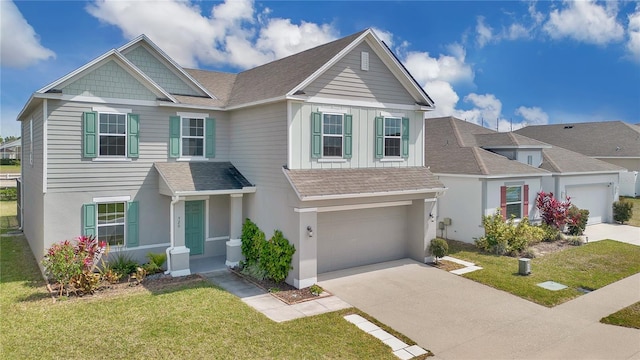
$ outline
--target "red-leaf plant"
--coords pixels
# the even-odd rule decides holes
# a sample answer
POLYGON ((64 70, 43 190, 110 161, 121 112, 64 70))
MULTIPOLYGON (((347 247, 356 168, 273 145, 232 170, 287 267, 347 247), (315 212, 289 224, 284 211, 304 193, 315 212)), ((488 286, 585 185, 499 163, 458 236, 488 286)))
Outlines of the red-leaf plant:
POLYGON ((536 207, 540 210, 542 221, 546 224, 554 227, 557 229, 562 231, 568 222, 568 211, 571 206, 570 197, 566 197, 566 201, 560 201, 554 197, 553 192, 546 193, 542 191, 537 195, 536 202, 536 207))

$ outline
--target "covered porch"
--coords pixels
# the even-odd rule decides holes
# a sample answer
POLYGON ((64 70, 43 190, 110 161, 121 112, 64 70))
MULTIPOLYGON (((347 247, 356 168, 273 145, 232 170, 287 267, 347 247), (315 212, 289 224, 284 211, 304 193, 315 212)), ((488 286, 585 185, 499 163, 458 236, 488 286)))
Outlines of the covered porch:
POLYGON ((229 162, 174 162, 170 163, 155 163, 154 165, 159 174, 159 193, 171 198, 169 213, 170 231, 170 245, 167 249, 167 273, 173 276, 184 276, 192 273, 210 271, 227 266, 235 266, 242 260, 241 245, 241 235, 243 219, 243 196, 247 193, 254 193, 257 189, 229 162))

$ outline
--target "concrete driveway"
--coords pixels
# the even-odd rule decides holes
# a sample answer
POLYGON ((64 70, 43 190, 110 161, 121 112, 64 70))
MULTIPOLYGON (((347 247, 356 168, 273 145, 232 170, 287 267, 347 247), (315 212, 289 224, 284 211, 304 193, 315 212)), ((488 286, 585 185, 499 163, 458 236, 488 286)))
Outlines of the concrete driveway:
POLYGON ((554 308, 547 308, 453 274, 411 260, 405 259, 319 275, 319 285, 412 339, 421 346, 432 351, 440 359, 640 359, 640 330, 618 327, 599 323, 600 318, 640 300, 640 273, 554 308))
POLYGON ((627 225, 613 224, 601 223, 603 224, 590 225, 586 227, 585 234, 590 242, 606 239, 611 239, 623 242, 640 246, 640 227, 636 227, 627 225))

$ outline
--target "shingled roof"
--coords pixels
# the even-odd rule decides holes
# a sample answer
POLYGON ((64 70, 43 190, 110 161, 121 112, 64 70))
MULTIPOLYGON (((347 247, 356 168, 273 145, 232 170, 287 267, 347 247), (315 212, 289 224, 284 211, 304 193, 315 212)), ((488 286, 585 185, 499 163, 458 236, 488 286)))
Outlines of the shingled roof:
POLYGON ((547 149, 543 149, 543 162, 540 168, 556 173, 602 172, 617 171, 624 171, 625 169, 619 166, 592 158, 557 146, 554 146, 547 149))
POLYGON ((322 169, 294 170, 284 169, 285 174, 301 200, 316 200, 329 199, 337 197, 356 197, 390 195, 399 195, 409 193, 424 193, 442 191, 446 187, 425 167, 407 167, 405 168, 370 168, 348 169, 322 169))
POLYGON ((171 191, 172 195, 179 195, 183 193, 225 191, 240 190, 254 186, 229 162, 156 162, 154 165, 160 175, 160 179, 171 191))
POLYGON ((593 157, 625 157, 640 158, 640 127, 620 121, 607 121, 605 122, 595 122, 528 126, 515 131, 516 133, 576 152, 593 157))

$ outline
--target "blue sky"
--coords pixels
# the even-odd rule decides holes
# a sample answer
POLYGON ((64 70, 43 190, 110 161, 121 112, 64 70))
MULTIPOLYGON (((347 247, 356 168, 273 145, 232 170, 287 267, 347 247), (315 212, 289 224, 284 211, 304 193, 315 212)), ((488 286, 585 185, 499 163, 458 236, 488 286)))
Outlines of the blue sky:
POLYGON ((372 27, 394 51, 420 84, 436 102, 437 110, 428 116, 452 115, 502 130, 533 124, 620 120, 640 124, 640 2, 634 1, 538 1, 447 2, 431 1, 270 1, 228 0, 224 2, 178 0, 160 1, 0 1, 1 70, 0 77, 1 136, 19 135, 19 123, 14 119, 33 92, 111 49, 117 48, 143 32, 182 66, 236 72, 372 27))

